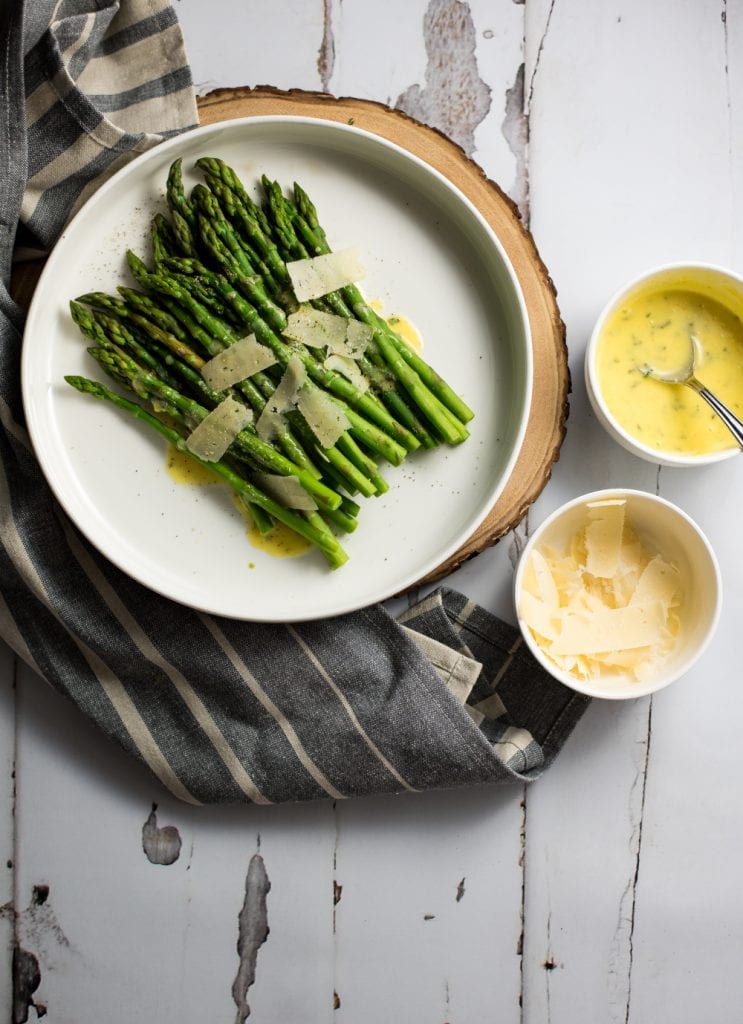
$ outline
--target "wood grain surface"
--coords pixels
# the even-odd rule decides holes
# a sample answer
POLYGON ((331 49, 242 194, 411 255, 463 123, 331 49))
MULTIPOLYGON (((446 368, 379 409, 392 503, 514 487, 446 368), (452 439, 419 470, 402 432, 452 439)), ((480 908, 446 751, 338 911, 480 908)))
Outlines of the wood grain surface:
MULTIPOLYGON (((220 89, 198 100, 202 125, 248 116, 275 115, 309 116, 351 124, 392 141, 441 172, 471 200, 496 233, 506 251, 521 284, 530 320, 534 359, 533 397, 525 440, 518 461, 499 500, 467 541, 434 571, 415 585, 430 583, 447 576, 467 560, 493 544, 518 524, 549 479, 565 434, 570 383, 564 325, 559 312, 554 286, 529 232, 524 226, 515 205, 504 193, 460 147, 438 131, 420 123, 400 111, 375 102, 351 98, 336 98, 324 93, 298 90, 282 91, 269 87, 220 89)), ((17 302, 27 307, 43 263, 38 261, 17 266, 11 287, 17 302)))

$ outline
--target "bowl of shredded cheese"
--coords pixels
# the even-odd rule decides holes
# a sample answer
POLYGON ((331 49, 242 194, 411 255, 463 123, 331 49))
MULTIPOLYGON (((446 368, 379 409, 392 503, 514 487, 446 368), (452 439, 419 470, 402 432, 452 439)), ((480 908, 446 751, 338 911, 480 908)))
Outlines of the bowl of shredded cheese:
POLYGON ((703 652, 714 633, 720 614, 722 590, 718 561, 705 535, 684 511, 664 499, 638 490, 602 490, 578 497, 555 511, 532 535, 521 556, 514 580, 517 617, 525 642, 539 662, 559 681, 586 695, 618 700, 639 697, 659 690, 684 675, 703 652))

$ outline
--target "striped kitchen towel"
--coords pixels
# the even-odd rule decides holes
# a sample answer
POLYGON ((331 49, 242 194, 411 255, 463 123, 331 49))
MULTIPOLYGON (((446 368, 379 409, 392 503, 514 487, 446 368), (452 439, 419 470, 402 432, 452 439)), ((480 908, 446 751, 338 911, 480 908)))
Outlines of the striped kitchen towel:
POLYGON ((191 802, 249 801, 262 803, 532 779, 548 766, 587 705, 585 700, 551 680, 524 649, 517 632, 452 590, 437 590, 395 622, 380 605, 329 621, 287 625, 252 624, 208 616, 170 602, 121 573, 82 538, 49 493, 30 446, 20 400, 19 367, 23 316, 7 291, 12 251, 28 255, 51 247, 70 215, 101 181, 137 153, 196 123, 196 110, 180 31, 171 6, 158 0, 36 0, 15 2, 0 10, 0 274, 0 634, 18 655, 130 753, 141 760, 174 795, 191 802))

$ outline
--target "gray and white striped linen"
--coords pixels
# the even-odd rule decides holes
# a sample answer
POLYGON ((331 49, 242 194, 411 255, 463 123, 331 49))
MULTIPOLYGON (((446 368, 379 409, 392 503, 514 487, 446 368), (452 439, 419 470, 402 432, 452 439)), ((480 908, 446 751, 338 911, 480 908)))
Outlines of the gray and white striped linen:
POLYGON ((185 801, 270 803, 534 778, 550 763, 585 707, 585 701, 553 682, 520 646, 517 633, 453 591, 439 590, 404 615, 405 627, 395 623, 381 606, 336 619, 288 626, 249 624, 202 615, 156 595, 117 570, 82 538, 54 501, 37 466, 23 423, 19 382, 22 315, 6 292, 13 242, 27 253, 50 248, 70 215, 99 184, 129 158, 197 121, 190 76, 174 11, 160 0, 129 0, 123 4, 86 0, 16 4, 0 13, 0 74, 7 87, 0 94, 0 502, 0 634, 18 655, 130 753, 140 759, 169 790, 185 801))

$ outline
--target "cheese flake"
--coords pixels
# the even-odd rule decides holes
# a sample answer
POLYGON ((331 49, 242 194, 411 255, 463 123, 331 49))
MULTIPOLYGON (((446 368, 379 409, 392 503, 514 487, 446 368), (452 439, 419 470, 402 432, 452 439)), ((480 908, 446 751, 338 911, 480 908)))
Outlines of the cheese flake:
POLYGON ((354 359, 359 359, 365 352, 372 340, 373 334, 372 328, 367 324, 357 320, 351 319, 347 321, 346 345, 350 357, 354 359))
POLYGON ((289 315, 283 334, 291 339, 308 346, 318 348, 327 348, 332 351, 345 350, 348 319, 307 306, 302 306, 299 310, 289 315))
POLYGON ((556 654, 567 654, 586 655, 629 650, 639 647, 646 647, 658 642, 665 619, 662 604, 656 602, 649 605, 638 605, 615 609, 594 607, 582 614, 568 614, 563 616, 559 635, 552 644, 551 651, 556 654))
POLYGON ((297 395, 307 379, 307 373, 305 365, 299 355, 293 354, 289 359, 283 375, 278 385, 267 402, 256 424, 256 431, 263 440, 273 440, 281 428, 280 414, 296 404, 297 395))
POLYGON ((253 419, 252 411, 229 395, 199 423, 185 441, 187 449, 193 454, 207 462, 215 462, 220 460, 237 436, 253 419))
POLYGON ((277 360, 271 349, 256 340, 252 334, 237 341, 208 361, 201 369, 202 378, 209 386, 218 391, 223 391, 234 385, 275 364, 277 360))
POLYGON ((550 641, 557 639, 559 632, 559 626, 554 615, 555 610, 526 590, 520 594, 518 613, 532 631, 550 641))
POLYGON ((298 479, 292 475, 286 476, 259 472, 253 475, 255 482, 260 489, 286 507, 292 509, 311 511, 317 508, 317 504, 304 488, 298 479))
POLYGON ((647 565, 639 579, 630 599, 629 605, 641 605, 650 601, 658 601, 668 609, 678 602, 680 586, 679 578, 677 569, 656 555, 647 565))
POLYGON ((323 391, 316 387, 301 389, 297 399, 297 407, 323 448, 331 448, 343 433, 349 428, 350 424, 342 409, 323 391))
POLYGON ((616 574, 620 556, 625 513, 625 502, 603 502, 589 505, 589 522, 585 529, 585 542, 587 554, 586 563, 586 571, 596 577, 611 578, 616 574))
POLYGON ((360 280, 366 275, 357 246, 306 259, 288 262, 286 265, 296 298, 300 303, 321 297, 360 280))
POLYGON ((262 412, 256 423, 256 432, 261 439, 267 441, 273 441, 278 437, 282 429, 284 421, 281 415, 270 410, 267 405, 262 412))
POLYGON ((307 379, 307 372, 304 363, 299 355, 293 354, 289 359, 283 375, 272 396, 268 399, 267 406, 272 412, 280 413, 296 403, 297 395, 307 379))
POLYGON ((547 606, 551 608, 557 608, 559 605, 559 596, 556 584, 549 565, 545 558, 539 551, 534 551, 531 561, 534 568, 538 593, 547 606))
POLYGON ((338 372, 348 379, 356 388, 360 393, 364 393, 369 387, 369 383, 367 379, 363 374, 356 363, 352 358, 338 354, 331 354, 324 361, 325 368, 338 372))

